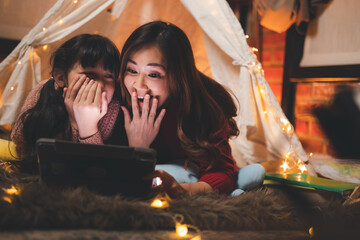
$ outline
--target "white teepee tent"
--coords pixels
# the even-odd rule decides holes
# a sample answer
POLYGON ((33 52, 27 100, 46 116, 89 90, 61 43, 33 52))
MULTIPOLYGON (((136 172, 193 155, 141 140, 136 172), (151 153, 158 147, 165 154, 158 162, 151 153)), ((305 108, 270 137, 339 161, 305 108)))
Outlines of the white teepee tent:
POLYGON ((300 143, 265 79, 262 67, 248 45, 240 24, 225 0, 89 0, 85 1, 59 0, 55 4, 29 33, 22 40, 16 48, 0 65, 0 125, 12 124, 27 93, 33 87, 40 81, 49 77, 49 70, 48 61, 51 50, 59 44, 74 35, 85 32, 102 34, 113 40, 120 49, 125 40, 133 30, 142 24, 154 20, 161 20, 171 22, 183 29, 189 37, 194 51, 198 68, 231 90, 236 96, 240 105, 237 120, 240 131, 240 135, 231 142, 234 155, 239 165, 278 159, 289 153, 293 158, 303 161, 307 161, 307 157, 300 143), (43 45, 48 46, 48 51, 43 51, 43 45), (111 13, 106 9, 112 4, 111 13))

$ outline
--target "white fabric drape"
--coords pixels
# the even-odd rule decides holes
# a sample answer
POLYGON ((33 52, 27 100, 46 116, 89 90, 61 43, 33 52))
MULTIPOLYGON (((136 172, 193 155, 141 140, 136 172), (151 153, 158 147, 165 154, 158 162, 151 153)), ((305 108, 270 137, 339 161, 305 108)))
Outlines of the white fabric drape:
MULTIPOLYGON (((233 92, 239 103, 239 114, 237 120, 240 130, 240 136, 232 140, 232 148, 237 161, 245 164, 277 159, 281 158, 290 151, 302 161, 306 161, 307 157, 303 150, 301 145, 295 134, 292 135, 283 130, 285 118, 282 110, 264 77, 262 67, 249 47, 240 24, 225 0, 183 0, 179 1, 157 0, 119 0, 114 3, 112 14, 118 19, 108 24, 107 29, 101 32, 112 39, 120 49, 124 41, 135 28, 146 22, 159 19, 171 22, 183 29, 188 36, 193 47, 197 66, 202 71, 215 79, 233 92)), ((31 47, 20 56, 20 49, 29 44, 44 44, 61 38, 73 31, 78 27, 88 21, 114 1, 95 0, 86 2, 86 8, 76 8, 63 18, 68 25, 68 29, 63 29, 55 23, 49 27, 51 36, 42 33, 41 29, 44 25, 46 17, 65 16, 57 11, 73 1, 59 1, 21 43, 19 47, 0 66, 0 74, 3 79, 3 72, 21 56, 21 60, 25 63, 33 51, 31 47), (82 16, 75 16, 81 13, 82 16)), ((1 86, 3 104, 0 108, 0 124, 12 123, 20 104, 13 100, 9 90, 12 85, 28 85, 17 92, 17 100, 25 96, 24 90, 32 88, 36 82, 40 81, 39 75, 26 78, 25 64, 11 73, 8 69, 9 77, 5 77, 6 81, 5 85, 1 86)), ((33 65, 40 64, 39 56, 33 54, 33 65)))
POLYGON ((300 63, 300 67, 326 66, 333 65, 345 65, 360 64, 360 29, 357 25, 360 21, 360 16, 358 11, 360 7, 360 0, 333 0, 327 5, 319 7, 317 13, 316 18, 309 23, 305 39, 303 57, 300 63))

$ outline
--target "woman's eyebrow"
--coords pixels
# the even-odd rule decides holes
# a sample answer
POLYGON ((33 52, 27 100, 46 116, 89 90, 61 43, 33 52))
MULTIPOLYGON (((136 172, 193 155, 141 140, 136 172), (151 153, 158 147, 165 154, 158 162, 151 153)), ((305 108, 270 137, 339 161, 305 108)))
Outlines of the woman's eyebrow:
POLYGON ((146 65, 149 66, 155 66, 163 68, 165 70, 166 70, 165 66, 161 64, 155 63, 150 63, 146 65))
MULTIPOLYGON (((154 66, 164 68, 162 69, 166 70, 166 68, 163 64, 155 63, 150 63, 146 65, 149 66, 154 66)), ((134 61, 135 60, 130 59, 128 61, 136 65, 138 64, 134 61)))

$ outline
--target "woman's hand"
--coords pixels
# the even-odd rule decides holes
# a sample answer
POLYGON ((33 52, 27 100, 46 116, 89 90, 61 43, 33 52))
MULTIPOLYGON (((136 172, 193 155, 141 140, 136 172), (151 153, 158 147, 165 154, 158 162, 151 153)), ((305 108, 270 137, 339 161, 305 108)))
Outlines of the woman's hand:
POLYGON ((131 119, 129 112, 125 107, 121 107, 124 113, 125 130, 128 138, 129 146, 136 147, 149 147, 156 137, 159 131, 161 123, 165 114, 165 109, 162 109, 158 116, 156 118, 156 112, 158 103, 158 99, 154 98, 153 97, 150 111, 149 112, 150 104, 150 96, 147 94, 145 95, 141 112, 140 111, 137 98, 137 93, 133 91, 131 98, 132 102, 132 106, 133 118, 131 119))
POLYGON ((75 119, 74 114, 73 107, 73 103, 77 95, 79 90, 83 84, 87 84, 90 80, 84 75, 80 75, 82 76, 77 76, 71 83, 68 87, 64 87, 63 92, 63 96, 66 109, 68 113, 69 119, 71 125, 74 129, 78 130, 78 126, 75 119))
POLYGON ((77 95, 73 103, 74 116, 78 127, 79 133, 80 138, 86 138, 93 135, 98 132, 98 123, 103 116, 107 113, 108 104, 106 96, 106 92, 102 92, 100 83, 93 80, 90 80, 87 84, 83 84, 79 90, 77 95))

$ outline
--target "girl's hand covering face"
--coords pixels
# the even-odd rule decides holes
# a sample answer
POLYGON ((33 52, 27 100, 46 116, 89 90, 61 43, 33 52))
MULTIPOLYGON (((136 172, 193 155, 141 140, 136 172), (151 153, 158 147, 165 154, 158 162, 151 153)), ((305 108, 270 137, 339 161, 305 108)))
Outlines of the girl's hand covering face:
POLYGON ((80 88, 77 92, 77 94, 73 102, 73 107, 74 117, 76 121, 78 127, 79 133, 80 138, 85 138, 95 134, 98 130, 98 123, 103 116, 107 113, 108 103, 107 99, 106 92, 102 92, 100 83, 96 81, 87 79, 86 77, 86 81, 82 84, 80 88))
POLYGON ((133 118, 131 119, 129 111, 125 107, 121 107, 124 113, 125 130, 128 138, 129 146, 136 147, 143 147, 148 148, 156 137, 159 131, 161 123, 165 114, 165 109, 162 109, 156 118, 156 113, 158 102, 159 101, 155 98, 152 99, 151 110, 150 107, 150 95, 146 94, 144 100, 141 111, 138 104, 138 100, 137 93, 133 92, 131 96, 132 106, 133 118))
POLYGON ((75 119, 74 115, 73 106, 74 101, 77 95, 79 90, 84 83, 89 81, 85 75, 79 75, 70 83, 69 87, 65 87, 63 90, 63 96, 65 105, 69 116, 69 120, 72 127, 73 128, 78 130, 78 126, 75 119))

